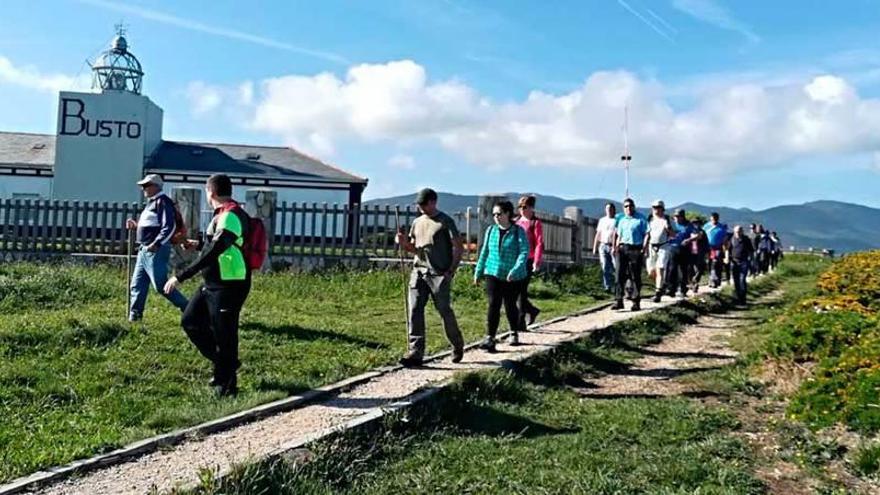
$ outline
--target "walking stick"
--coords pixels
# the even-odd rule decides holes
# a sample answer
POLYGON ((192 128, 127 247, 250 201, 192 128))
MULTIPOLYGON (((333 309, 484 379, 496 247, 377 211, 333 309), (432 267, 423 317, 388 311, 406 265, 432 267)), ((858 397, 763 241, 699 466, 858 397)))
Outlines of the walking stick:
MULTIPOLYGON (((403 283, 404 295, 405 318, 407 329, 407 333, 409 334, 410 327, 409 294, 408 282, 406 272, 404 253, 402 243, 398 243, 398 256, 403 283)), ((398 234, 403 233, 401 227, 399 215, 399 209, 395 209, 395 213, 396 229, 398 234)))
MULTIPOLYGON (((131 261, 133 245, 133 233, 132 229, 127 229, 126 256, 126 276, 125 287, 129 286, 131 279, 131 261)), ((126 319, 129 318, 131 310, 131 296, 130 292, 127 292, 126 300, 127 304, 126 319)))

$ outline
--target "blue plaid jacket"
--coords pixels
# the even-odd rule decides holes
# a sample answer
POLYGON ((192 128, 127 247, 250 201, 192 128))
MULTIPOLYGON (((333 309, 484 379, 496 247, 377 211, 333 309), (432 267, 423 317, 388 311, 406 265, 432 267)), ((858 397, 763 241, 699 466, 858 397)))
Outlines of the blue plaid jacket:
POLYGON ((490 226, 486 231, 475 270, 475 281, 484 276, 493 276, 502 280, 507 280, 508 276, 514 281, 526 278, 527 272, 526 265, 529 252, 529 243, 525 229, 512 223, 510 232, 504 237, 499 249, 500 228, 496 225, 490 226))

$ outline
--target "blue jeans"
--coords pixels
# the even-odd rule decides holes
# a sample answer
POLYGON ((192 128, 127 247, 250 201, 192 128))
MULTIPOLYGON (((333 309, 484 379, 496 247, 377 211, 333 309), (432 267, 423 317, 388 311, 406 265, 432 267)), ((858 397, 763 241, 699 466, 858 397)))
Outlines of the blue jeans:
POLYGON ((187 307, 188 301, 177 289, 169 295, 164 294, 164 286, 168 278, 168 265, 172 246, 166 244, 153 253, 142 247, 138 249, 137 258, 130 286, 130 296, 131 306, 129 318, 135 320, 142 317, 150 285, 173 304, 182 311, 187 307))
POLYGON ((612 245, 601 243, 599 249, 600 265, 602 269, 603 281, 603 288, 606 290, 610 290, 614 288, 616 284, 616 276, 615 271, 617 267, 617 259, 613 252, 612 245))

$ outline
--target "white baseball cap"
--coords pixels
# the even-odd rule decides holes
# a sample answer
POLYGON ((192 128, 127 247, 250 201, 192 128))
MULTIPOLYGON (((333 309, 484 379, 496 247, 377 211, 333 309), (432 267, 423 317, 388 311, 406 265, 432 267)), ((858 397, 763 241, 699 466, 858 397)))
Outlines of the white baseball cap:
POLYGON ((655 200, 652 204, 652 207, 656 207, 665 208, 665 203, 661 200, 657 199, 659 200, 655 200))
POLYGON ((140 186, 145 186, 151 184, 161 188, 164 184, 163 180, 160 175, 156 174, 148 174, 141 180, 136 183, 140 186))

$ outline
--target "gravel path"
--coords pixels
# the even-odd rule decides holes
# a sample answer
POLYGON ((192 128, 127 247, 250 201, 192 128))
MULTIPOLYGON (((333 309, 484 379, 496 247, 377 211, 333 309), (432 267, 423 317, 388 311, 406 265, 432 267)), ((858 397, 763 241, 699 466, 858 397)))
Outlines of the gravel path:
MULTIPOLYGON (((128 462, 99 470, 48 487, 39 492, 49 494, 140 494, 153 490, 163 493, 173 488, 191 486, 197 482, 199 470, 211 469, 218 473, 226 473, 233 465, 259 460, 301 440, 312 439, 331 428, 339 426, 401 400, 426 387, 448 381, 456 372, 502 366, 505 361, 518 361, 567 341, 578 338, 589 332, 673 303, 670 299, 657 305, 644 299, 642 312, 603 310, 557 322, 521 335, 522 345, 516 347, 500 344, 496 355, 474 350, 466 352, 463 363, 453 364, 448 358, 427 364, 424 368, 397 370, 355 387, 349 391, 320 402, 205 437, 191 439, 168 449, 148 454, 128 462)), ((430 338, 443 338, 434 331, 430 338)), ((634 382, 632 387, 641 386, 634 382)))
MULTIPOLYGON (((730 348, 728 341, 738 328, 755 324, 754 320, 738 309, 724 314, 703 316, 695 323, 655 345, 635 350, 643 355, 634 363, 623 371, 610 373, 597 379, 587 381, 588 386, 578 391, 583 395, 594 397, 658 397, 676 395, 697 396, 702 393, 689 380, 675 380, 692 373, 720 368, 734 362, 738 354, 730 348)), ((782 296, 778 291, 761 298, 760 303, 771 301, 782 296)))

